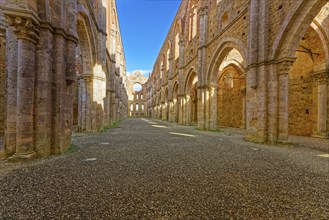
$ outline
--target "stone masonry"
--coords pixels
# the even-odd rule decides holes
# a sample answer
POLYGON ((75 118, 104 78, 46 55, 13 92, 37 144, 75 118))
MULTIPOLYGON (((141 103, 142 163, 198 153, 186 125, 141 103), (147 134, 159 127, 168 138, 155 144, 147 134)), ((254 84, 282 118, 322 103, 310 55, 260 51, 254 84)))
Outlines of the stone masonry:
POLYGON ((126 78, 125 61, 116 9, 115 0, 103 1, 73 0, 60 1, 50 0, 25 0, 21 1, 9 0, 0 0, 0 156, 7 158, 12 161, 46 156, 63 152, 69 147, 73 129, 82 132, 91 132, 100 131, 103 127, 127 116, 127 108, 128 100, 125 82, 126 78))
POLYGON ((155 118, 190 126, 196 120, 197 125, 201 129, 214 130, 222 126, 247 128, 245 139, 253 142, 277 144, 289 142, 289 134, 329 138, 329 4, 327 0, 211 0, 207 1, 197 0, 183 0, 157 58, 151 76, 146 85, 148 92, 148 114, 155 118), (197 84, 196 106, 192 103, 191 90, 197 84), (167 110, 170 116, 162 117, 167 110), (193 112, 198 112, 195 120, 193 112))
POLYGON ((128 114, 130 116, 144 116, 142 117, 148 116, 147 113, 147 89, 145 85, 148 79, 139 71, 137 71, 127 77, 127 81, 126 82, 127 86, 128 100, 128 105, 129 109, 128 114), (138 84, 142 87, 140 91, 135 91, 134 89, 134 85, 135 85, 138 84))

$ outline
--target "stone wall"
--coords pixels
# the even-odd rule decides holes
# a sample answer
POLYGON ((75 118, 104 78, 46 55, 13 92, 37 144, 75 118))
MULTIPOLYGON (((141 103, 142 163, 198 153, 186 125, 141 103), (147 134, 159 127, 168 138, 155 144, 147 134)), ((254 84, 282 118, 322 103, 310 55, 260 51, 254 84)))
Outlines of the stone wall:
POLYGON ((3 34, 0 38, 0 151, 4 150, 4 141, 5 127, 6 111, 5 107, 6 99, 6 78, 7 80, 6 71, 6 65, 5 67, 6 59, 6 49, 4 33, 1 34, 3 34))
POLYGON ((79 131, 96 132, 116 120, 120 120, 127 116, 127 106, 128 102, 125 83, 123 79, 126 77, 125 62, 114 0, 104 2, 81 0, 55 1, 51 0, 41 1, 33 0, 29 1, 0 1, 0 136, 1 142, 0 155, 7 157, 12 161, 30 159, 61 153, 70 146, 72 132, 74 123, 79 131))
POLYGON ((157 58, 150 78, 147 83, 148 95, 149 115, 155 118, 162 119, 163 106, 169 106, 169 121, 174 121, 177 117, 180 124, 189 125, 190 106, 189 95, 184 88, 188 81, 188 75, 193 69, 198 77, 198 109, 197 126, 202 129, 216 129, 219 124, 236 127, 246 127, 246 140, 258 142, 277 143, 287 143, 289 134, 310 135, 325 138, 329 136, 328 112, 329 42, 328 44, 329 4, 326 0, 253 0, 249 1, 237 0, 208 1, 194 0, 183 0, 157 58), (228 91, 218 82, 218 78, 224 68, 232 65, 239 72, 239 76, 245 84, 245 88, 241 87, 237 90, 228 91), (197 8, 197 34, 191 38, 191 31, 193 27, 190 17, 195 15, 195 8, 197 8), (161 104, 158 100, 165 100, 164 91, 168 90, 168 99, 161 104), (306 51, 309 55, 300 55, 299 49, 306 51), (311 62, 302 58, 302 56, 311 56, 311 62), (310 27, 315 31, 309 32, 310 27), (168 81, 164 78, 168 74, 168 81), (177 99, 173 98, 176 92, 177 99), (175 85, 179 85, 178 91, 175 85))

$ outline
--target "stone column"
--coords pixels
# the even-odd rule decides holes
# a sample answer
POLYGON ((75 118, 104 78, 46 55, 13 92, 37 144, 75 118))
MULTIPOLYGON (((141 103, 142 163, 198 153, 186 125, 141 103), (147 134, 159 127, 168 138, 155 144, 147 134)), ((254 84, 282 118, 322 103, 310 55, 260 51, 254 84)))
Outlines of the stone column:
POLYGON ((38 115, 34 119, 35 132, 34 137, 34 148, 36 152, 39 157, 45 157, 49 155, 51 150, 51 137, 52 99, 52 82, 53 60, 52 56, 53 52, 53 35, 51 29, 48 25, 44 24, 45 25, 41 25, 40 34, 40 40, 37 51, 37 70, 36 74, 35 105, 35 115, 38 115))
POLYGON ((278 82, 278 143, 286 143, 288 142, 289 130, 289 71, 294 61, 290 60, 285 60, 283 61, 282 61, 277 64, 278 82))
POLYGON ((6 51, 6 28, 4 25, 2 14, 0 12, 0 159, 4 156, 5 144, 6 119, 6 92, 7 94, 6 87, 6 83, 7 79, 6 72, 6 56, 7 58, 6 51))
POLYGON ((36 157, 36 153, 34 150, 33 141, 34 129, 33 124, 34 98, 35 80, 36 68, 35 70, 36 59, 35 55, 36 49, 36 44, 38 40, 38 33, 37 26, 30 20, 19 17, 13 17, 15 18, 8 17, 8 24, 14 27, 14 31, 17 37, 18 51, 17 67, 18 65, 17 74, 17 123, 16 150, 15 154, 8 159, 13 161, 18 160, 28 160, 36 157))
POLYGON ((210 129, 210 90, 208 86, 207 89, 206 87, 204 91, 205 107, 205 112, 204 110, 205 116, 205 129, 208 130, 210 129))
POLYGON ((200 129, 205 129, 205 107, 205 92, 203 87, 199 86, 198 89, 198 97, 197 95, 198 101, 198 115, 197 120, 199 130, 200 129))
POLYGON ((183 125, 184 121, 184 109, 185 101, 185 97, 184 95, 180 95, 178 96, 179 102, 179 108, 178 106, 179 112, 178 111, 179 118, 178 123, 181 125, 183 125))
POLYGON ((328 121, 327 116, 328 118, 328 92, 327 88, 328 84, 328 80, 325 72, 318 77, 317 82, 317 99, 318 108, 317 106, 318 111, 317 118, 317 129, 314 135, 313 134, 314 137, 325 138, 329 138, 329 134, 327 125, 328 121))
POLYGON ((190 119, 191 117, 192 108, 191 103, 191 99, 190 95, 186 95, 185 98, 185 104, 184 119, 184 125, 190 125, 191 123, 190 119))
POLYGON ((217 128, 217 94, 218 90, 216 85, 211 85, 209 89, 209 98, 210 104, 209 108, 210 108, 209 116, 210 120, 209 125, 209 130, 216 130, 217 128))
POLYGON ((243 89, 241 92, 243 97, 242 100, 242 120, 240 128, 245 129, 246 127, 246 89, 243 89))
POLYGON ((92 116, 93 107, 92 98, 93 96, 92 91, 93 85, 93 80, 91 75, 85 75, 84 77, 85 91, 86 95, 85 104, 85 117, 86 127, 86 131, 92 131, 93 124, 93 120, 95 120, 92 116))
POLYGON ((208 29, 208 7, 201 7, 198 13, 199 18, 200 22, 199 23, 199 37, 198 60, 198 98, 197 96, 198 102, 198 111, 197 122, 200 129, 209 129, 209 106, 207 107, 207 103, 209 104, 209 99, 207 99, 207 95, 209 92, 207 88, 206 88, 209 82, 206 82, 206 74, 205 70, 207 58, 207 47, 206 47, 208 40, 208 35, 207 37, 208 29), (208 115, 206 112, 208 109, 208 115))

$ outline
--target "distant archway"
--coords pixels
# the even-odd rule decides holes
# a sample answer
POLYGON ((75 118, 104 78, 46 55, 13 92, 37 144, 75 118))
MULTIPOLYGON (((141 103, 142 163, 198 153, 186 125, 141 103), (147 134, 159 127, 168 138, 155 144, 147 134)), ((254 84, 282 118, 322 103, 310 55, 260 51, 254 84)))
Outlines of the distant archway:
POLYGON ((173 119, 175 123, 178 123, 179 121, 179 103, 180 105, 178 97, 179 86, 177 82, 175 82, 173 89, 173 119))
POLYGON ((196 73, 195 73, 192 69, 189 74, 185 83, 186 104, 185 112, 186 116, 186 123, 189 125, 196 125, 197 121, 197 93, 198 81, 198 77, 196 73))

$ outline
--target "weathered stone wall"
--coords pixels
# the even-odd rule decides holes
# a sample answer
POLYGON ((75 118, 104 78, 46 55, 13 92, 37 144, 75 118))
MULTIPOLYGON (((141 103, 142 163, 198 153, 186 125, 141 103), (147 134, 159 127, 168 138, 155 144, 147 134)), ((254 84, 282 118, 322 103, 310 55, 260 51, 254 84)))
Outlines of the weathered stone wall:
POLYGON ((140 71, 136 71, 128 76, 126 80, 128 99, 128 106, 129 116, 146 116, 148 115, 147 108, 148 110, 147 95, 147 89, 145 85, 145 82, 146 84, 148 78, 143 75, 140 71), (141 85, 141 91, 136 91, 134 90, 134 86, 136 83, 141 85), (138 111, 137 108, 137 104, 138 106, 138 111), (142 108, 143 105, 144 111, 142 108))
POLYGON ((125 62, 116 11, 115 1, 96 1, 78 0, 56 1, 52 0, 40 1, 33 0, 29 1, 0 1, 0 140, 0 153, 11 160, 32 159, 36 157, 42 157, 63 152, 69 147, 74 123, 79 131, 100 131, 104 126, 127 116, 127 99, 126 86, 123 80, 125 76, 125 62), (112 34, 112 29, 116 30, 114 39, 112 34), (106 45, 113 45, 115 49, 106 47, 106 45), (111 26, 107 25, 111 21, 111 26))
POLYGON ((6 54, 5 35, 4 37, 5 33, 2 29, 2 32, 0 32, 0 151, 4 150, 4 140, 5 128, 6 110, 5 106, 6 100, 6 78, 7 80, 6 71, 6 65, 5 67, 6 59, 6 54))
POLYGON ((154 65, 153 71, 147 84, 149 111, 152 117, 162 119, 163 106, 169 106, 169 121, 174 121, 177 117, 180 124, 189 125, 190 106, 189 97, 185 89, 190 71, 194 68, 198 77, 198 127, 204 129, 216 129, 218 124, 224 124, 228 126, 246 127, 246 139, 258 142, 281 143, 287 142, 289 134, 308 135, 320 137, 328 137, 329 131, 328 106, 329 38, 329 3, 324 0, 252 0, 248 1, 238 0, 207 1, 195 0, 183 0, 154 65), (240 71, 239 77, 244 81, 245 89, 240 87, 241 93, 229 92, 223 93, 222 85, 218 84, 218 78, 222 69, 228 66, 233 66, 240 71), (168 100, 161 104, 158 97, 163 97, 165 89, 168 89, 168 100), (194 25, 194 16, 197 16, 197 35, 191 35, 194 25), (163 78, 163 64, 168 75, 168 84, 163 78), (228 58, 232 51, 239 56, 228 58), (172 97, 176 89, 177 101, 172 97), (299 50, 303 50, 307 54, 301 55, 299 50), (315 31, 309 32, 311 26, 315 31), (175 84, 180 85, 178 90, 175 84))

